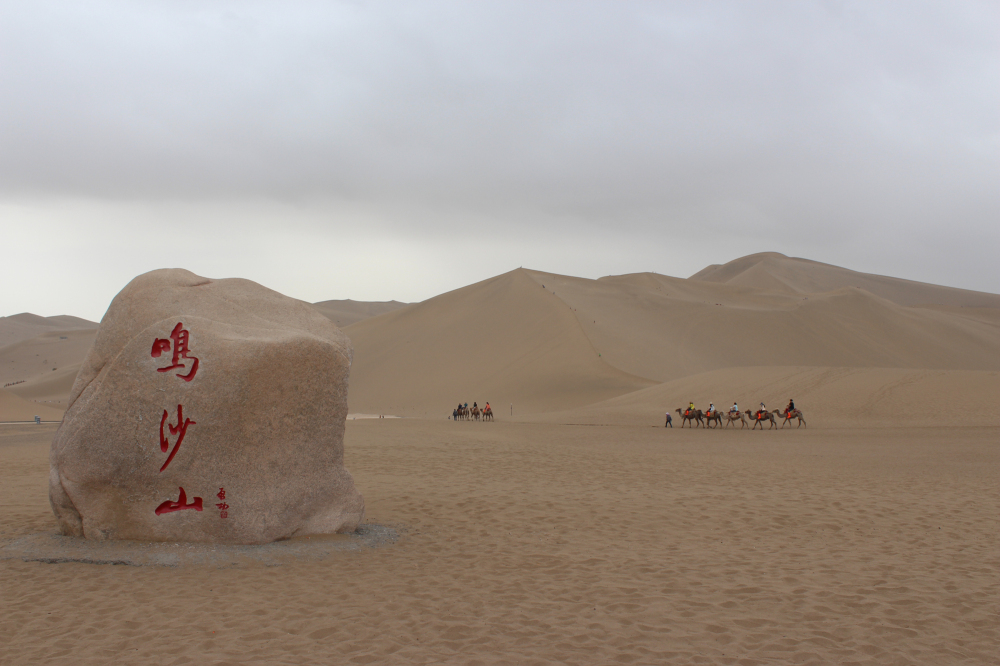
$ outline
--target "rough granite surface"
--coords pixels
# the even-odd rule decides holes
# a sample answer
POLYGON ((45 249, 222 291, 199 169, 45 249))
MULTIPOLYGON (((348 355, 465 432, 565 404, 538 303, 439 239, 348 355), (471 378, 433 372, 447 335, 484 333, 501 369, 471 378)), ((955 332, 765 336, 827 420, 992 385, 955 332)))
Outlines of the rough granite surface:
POLYGON ((50 502, 64 534, 92 539, 260 544, 293 537, 354 531, 364 516, 364 502, 342 462, 348 383, 353 351, 349 340, 337 327, 306 304, 244 279, 210 280, 181 269, 163 269, 136 277, 114 299, 75 381, 66 415, 53 441, 50 457, 50 502))

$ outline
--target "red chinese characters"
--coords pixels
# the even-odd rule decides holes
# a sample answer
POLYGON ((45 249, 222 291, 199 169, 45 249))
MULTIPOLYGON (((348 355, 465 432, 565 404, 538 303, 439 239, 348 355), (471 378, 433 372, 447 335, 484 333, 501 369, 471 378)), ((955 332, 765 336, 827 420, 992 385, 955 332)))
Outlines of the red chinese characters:
POLYGON ((157 369, 158 372, 166 372, 179 368, 188 370, 188 362, 192 363, 187 374, 176 373, 176 376, 188 382, 194 379, 199 367, 199 361, 197 357, 189 356, 190 332, 183 328, 183 323, 179 321, 172 331, 168 339, 155 339, 151 352, 151 358, 159 358, 165 351, 172 351, 172 358, 171 365, 157 369))
POLYGON ((179 498, 176 502, 172 501, 166 501, 160 504, 155 510, 156 515, 178 511, 192 509, 199 512, 203 511, 203 500, 199 497, 194 497, 192 502, 188 505, 186 494, 183 487, 179 487, 179 498))
MULTIPOLYGON (((166 352, 171 352, 171 364, 165 367, 157 368, 157 372, 163 373, 180 369, 175 375, 187 382, 191 382, 198 372, 200 360, 190 354, 190 332, 184 328, 182 322, 178 322, 167 339, 155 338, 151 351, 151 358, 159 358, 166 352)), ((161 452, 169 453, 160 470, 161 474, 172 462, 185 438, 189 427, 197 422, 184 416, 182 403, 176 406, 176 423, 169 422, 170 414, 168 409, 163 410, 159 431, 159 441, 161 452), (170 438, 175 438, 172 447, 170 438)), ((189 504, 184 488, 179 486, 179 497, 177 501, 167 500, 156 507, 155 514, 160 515, 185 510, 203 511, 203 499, 195 496, 189 504)))
POLYGON ((197 423, 189 418, 183 418, 183 405, 177 405, 177 426, 166 422, 169 416, 168 411, 164 410, 161 420, 159 436, 161 451, 165 453, 169 447, 169 441, 164 432, 164 426, 166 425, 170 435, 176 435, 177 439, 169 455, 160 470, 160 473, 164 471, 173 459, 177 452, 186 434, 188 426, 197 423))
POLYGON ((227 518, 229 505, 225 502, 226 496, 226 492, 224 488, 220 486, 219 492, 217 496, 222 502, 215 504, 220 511, 220 518, 227 518))

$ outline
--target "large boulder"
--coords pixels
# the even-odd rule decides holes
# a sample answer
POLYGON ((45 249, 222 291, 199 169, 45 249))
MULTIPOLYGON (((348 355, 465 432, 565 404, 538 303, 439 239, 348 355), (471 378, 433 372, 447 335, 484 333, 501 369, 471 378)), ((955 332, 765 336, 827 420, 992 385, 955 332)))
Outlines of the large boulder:
POLYGON ((114 298, 73 386, 68 409, 52 445, 50 460, 50 502, 64 534, 90 538, 256 544, 305 535, 353 531, 364 516, 364 502, 343 462, 348 380, 353 351, 349 340, 337 327, 306 304, 242 279, 210 280, 180 269, 151 271, 134 279, 114 298))

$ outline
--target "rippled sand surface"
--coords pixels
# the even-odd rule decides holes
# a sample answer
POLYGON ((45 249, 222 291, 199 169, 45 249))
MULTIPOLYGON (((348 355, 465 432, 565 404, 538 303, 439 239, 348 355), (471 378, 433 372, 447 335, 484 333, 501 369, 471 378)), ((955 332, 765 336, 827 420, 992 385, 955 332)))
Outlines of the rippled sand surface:
MULTIPOLYGON (((365 496, 371 522, 398 527, 401 540, 379 548, 334 552, 324 559, 265 565, 154 567, 0 561, 0 664, 609 664, 717 663, 728 664, 996 664, 1000 589, 998 428, 902 428, 751 432, 526 424, 374 419, 347 422, 347 465, 365 496)), ((24 535, 55 530, 46 495, 47 454, 53 426, 0 427, 0 546, 24 535)))

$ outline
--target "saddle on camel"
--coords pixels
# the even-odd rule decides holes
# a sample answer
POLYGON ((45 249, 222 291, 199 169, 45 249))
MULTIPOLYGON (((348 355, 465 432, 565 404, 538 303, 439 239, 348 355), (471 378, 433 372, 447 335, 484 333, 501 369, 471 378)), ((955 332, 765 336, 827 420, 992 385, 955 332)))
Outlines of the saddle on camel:
POLYGON ((703 424, 703 415, 702 411, 694 408, 693 403, 691 403, 687 409, 683 409, 679 408, 675 410, 682 418, 682 429, 686 423, 687 424, 692 427, 691 424, 697 422, 699 426, 703 424))
POLYGON ((801 427, 806 424, 806 423, 801 410, 797 409, 794 404, 794 401, 790 399, 788 405, 783 412, 784 418, 782 425, 782 429, 785 424, 790 424, 792 419, 798 419, 798 423, 797 427, 801 427))
POLYGON ((770 421, 770 427, 773 428, 777 427, 775 420, 775 415, 781 412, 769 412, 762 404, 762 409, 759 409, 755 414, 748 409, 745 413, 750 419, 754 421, 753 430, 759 425, 763 430, 763 421, 770 421))
POLYGON ((714 403, 710 403, 709 409, 705 412, 706 426, 713 427, 713 423, 718 426, 722 427, 722 415, 719 410, 715 407, 714 403))

